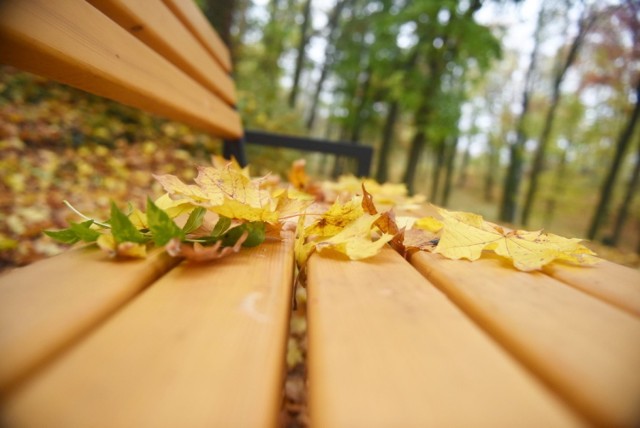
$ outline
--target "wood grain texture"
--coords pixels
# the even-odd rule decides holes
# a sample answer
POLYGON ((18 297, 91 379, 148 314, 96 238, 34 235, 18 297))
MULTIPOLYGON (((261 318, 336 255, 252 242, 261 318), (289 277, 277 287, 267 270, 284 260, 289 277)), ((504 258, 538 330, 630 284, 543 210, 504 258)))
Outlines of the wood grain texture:
POLYGON ((154 427, 250 427, 275 426, 281 402, 292 283, 293 255, 292 237, 284 241, 270 241, 213 263, 198 265, 183 264, 162 278, 65 356, 9 397, 5 403, 3 415, 5 426, 28 427, 154 427))
POLYGON ((603 261, 591 267, 583 267, 560 264, 552 264, 545 267, 544 272, 561 281, 598 298, 614 305, 640 318, 640 272, 627 267, 606 261, 603 261))
POLYGON ((505 261, 497 258, 482 259, 472 262, 448 260, 436 255, 421 252, 413 255, 411 263, 483 328, 575 408, 597 424, 605 426, 636 426, 640 421, 640 372, 637 367, 640 360, 640 320, 633 316, 591 296, 559 282, 541 273, 518 272, 505 261))
POLYGON ((89 0, 89 2, 121 26, 178 67, 201 84, 221 97, 230 105, 236 105, 234 84, 229 75, 192 34, 161 0, 89 0))
POLYGON ((79 0, 3 0, 0 4, 0 61, 17 67, 132 106, 203 129, 221 137, 238 138, 243 134, 239 115, 231 107, 85 1, 79 0))
POLYGON ((393 250, 385 249, 381 254, 366 261, 349 261, 341 258, 315 255, 310 259, 308 277, 308 364, 311 423, 313 427, 508 427, 575 426, 581 424, 567 408, 524 370, 444 296, 393 250))
POLYGON ((61 255, 40 261, 28 267, 16 269, 0 277, 0 391, 4 391, 26 375, 35 367, 49 360, 69 344, 120 308, 143 289, 179 262, 162 252, 155 252, 145 260, 116 262, 108 258, 106 254, 92 247, 70 251, 61 255))
POLYGON ((207 19, 202 12, 192 0, 163 0, 164 2, 183 23, 198 39, 205 48, 209 51, 225 70, 231 73, 232 67, 231 56, 228 49, 222 40, 212 27, 207 19))

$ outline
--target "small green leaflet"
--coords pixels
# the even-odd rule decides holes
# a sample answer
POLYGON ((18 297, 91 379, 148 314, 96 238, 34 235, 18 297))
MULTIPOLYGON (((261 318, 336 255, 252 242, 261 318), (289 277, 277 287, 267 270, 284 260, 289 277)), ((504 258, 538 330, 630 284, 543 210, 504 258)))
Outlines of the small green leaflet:
POLYGON ((167 244, 171 239, 175 238, 184 239, 185 232, 176 225, 166 212, 156 206, 151 199, 147 198, 147 218, 150 231, 151 231, 153 240, 156 245, 161 246, 167 244))
POLYGON ((206 214, 206 209, 203 207, 196 207, 190 214, 186 223, 183 228, 183 233, 187 234, 191 233, 198 229, 203 223, 205 214, 206 214))
POLYGON ((231 229, 223 236, 223 246, 232 246, 235 244, 245 231, 248 232, 248 237, 242 244, 243 247, 254 247, 262 243, 265 239, 266 234, 265 231, 265 224, 262 222, 249 222, 231 229))
POLYGON ((219 238, 230 226, 232 222, 233 221, 229 218, 222 216, 221 215, 213 230, 211 234, 211 236, 215 238, 219 238))
POLYGON ((69 228, 57 231, 46 231, 43 233, 58 241, 67 244, 74 244, 79 241, 89 242, 93 242, 100 236, 99 232, 89 228, 94 223, 91 219, 82 223, 71 223, 69 228))
POLYGON ((141 243, 145 243, 147 239, 132 223, 130 219, 122 212, 118 208, 112 201, 111 206, 111 215, 110 222, 113 236, 117 244, 118 243, 128 242, 141 243))
POLYGON ((90 227, 94 222, 90 220, 82 223, 70 223, 70 228, 76 235, 79 239, 85 242, 93 242, 97 240, 100 235, 98 231, 91 229, 90 227))

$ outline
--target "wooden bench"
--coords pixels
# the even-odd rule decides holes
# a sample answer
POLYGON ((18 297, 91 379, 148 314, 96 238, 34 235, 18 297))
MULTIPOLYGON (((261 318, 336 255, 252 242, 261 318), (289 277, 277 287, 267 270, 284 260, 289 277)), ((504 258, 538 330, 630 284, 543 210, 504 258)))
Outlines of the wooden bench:
MULTIPOLYGON (((640 419, 640 277, 636 271, 607 262, 586 269, 557 264, 540 273, 521 273, 494 257, 472 262, 445 260, 439 256, 420 252, 407 261, 389 248, 374 258, 358 262, 331 256, 311 256, 308 268, 308 388, 311 425, 320 427, 613 426, 638 426, 640 419)), ((197 427, 276 426, 281 407, 293 277, 293 241, 290 235, 208 265, 187 265, 158 251, 141 261, 115 262, 93 248, 78 249, 0 276, 0 425, 10 427, 197 427)), ((211 131, 229 140, 224 151, 242 156, 242 127, 237 113, 227 51, 192 2, 177 0, 4 0, 0 5, 0 61, 211 131)))

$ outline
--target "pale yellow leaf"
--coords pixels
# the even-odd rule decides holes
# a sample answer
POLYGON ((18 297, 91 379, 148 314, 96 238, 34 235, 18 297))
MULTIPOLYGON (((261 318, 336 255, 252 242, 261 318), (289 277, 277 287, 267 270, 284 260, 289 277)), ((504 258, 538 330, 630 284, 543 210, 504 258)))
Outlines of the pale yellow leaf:
POLYGON ((515 267, 520 270, 529 271, 536 270, 555 260, 562 260, 578 264, 593 264, 599 261, 590 250, 580 244, 581 240, 577 239, 569 239, 539 231, 535 232, 519 231, 506 231, 501 227, 483 220, 481 216, 469 213, 451 212, 441 209, 440 213, 443 218, 443 228, 439 243, 435 252, 452 259, 464 259, 475 260, 479 258, 483 250, 492 250, 497 254, 512 260, 515 267))

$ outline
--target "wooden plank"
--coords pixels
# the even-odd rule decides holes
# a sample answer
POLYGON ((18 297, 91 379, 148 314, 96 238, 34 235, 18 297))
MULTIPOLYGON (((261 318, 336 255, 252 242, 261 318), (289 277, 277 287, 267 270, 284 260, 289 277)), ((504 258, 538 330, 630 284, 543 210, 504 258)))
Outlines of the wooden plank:
POLYGON ((509 351, 576 408, 595 423, 604 426, 634 426, 640 422, 640 372, 637 367, 640 360, 640 320, 602 301, 561 283, 541 273, 518 272, 506 262, 496 257, 483 259, 472 262, 447 260, 437 255, 420 252, 412 257, 411 263, 509 351))
POLYGON ((227 47, 209 23, 207 19, 197 6, 194 1, 176 0, 162 0, 172 11, 195 36, 222 66, 226 71, 231 72, 232 68, 231 56, 227 47))
POLYGON ((543 269, 545 273, 567 284, 610 303, 636 316, 640 316, 640 271, 606 261, 591 267, 582 267, 560 264, 552 264, 543 269))
POLYGON ((129 105, 201 128, 222 137, 238 138, 243 134, 239 116, 232 108, 108 18, 94 7, 82 0, 5 0, 0 3, 0 61, 129 105))
POLYGON ((217 63, 209 53, 193 35, 167 7, 161 0, 87 0, 92 4, 133 35, 184 71, 205 87, 219 95, 230 105, 236 105, 234 84, 227 72, 217 63))
POLYGON ((28 267, 14 270, 0 277, 0 391, 5 391, 35 368, 51 358, 55 354, 113 313, 143 289, 178 263, 177 259, 168 256, 163 252, 155 252, 144 260, 118 262, 108 259, 107 255, 92 247, 71 251, 36 263, 28 267))
POLYGON ((283 241, 270 241, 213 263, 197 265, 183 264, 165 276, 61 359, 6 400, 4 416, 8 426, 33 427, 192 427, 275 426, 280 408, 290 306, 293 264, 293 238, 283 241))
POLYGON ((393 250, 387 249, 368 261, 350 261, 337 257, 312 255, 308 268, 308 362, 310 413, 312 427, 408 427, 421 426, 450 427, 573 426, 582 424, 569 410, 524 370, 444 296, 393 250))

